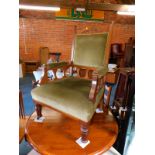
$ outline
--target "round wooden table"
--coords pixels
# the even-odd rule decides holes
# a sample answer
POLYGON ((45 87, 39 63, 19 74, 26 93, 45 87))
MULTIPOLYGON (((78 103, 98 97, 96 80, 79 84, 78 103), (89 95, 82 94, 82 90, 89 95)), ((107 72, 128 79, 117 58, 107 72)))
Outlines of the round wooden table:
POLYGON ((77 120, 72 119, 60 113, 50 109, 44 108, 43 108, 42 112, 45 119, 43 123, 34 122, 34 118, 36 118, 36 113, 34 112, 29 119, 26 126, 26 136, 28 141, 34 148, 38 152, 43 155, 90 155, 97 154, 95 153, 101 154, 106 151, 112 146, 115 141, 117 137, 118 131, 118 127, 116 122, 114 118, 111 114, 106 115, 102 113, 95 114, 90 125, 89 130, 89 134, 88 138, 90 142, 84 149, 79 146, 75 141, 80 137, 80 122, 77 120))
POLYGON ((21 143, 25 135, 25 127, 28 119, 27 115, 25 118, 19 118, 19 143, 21 143))

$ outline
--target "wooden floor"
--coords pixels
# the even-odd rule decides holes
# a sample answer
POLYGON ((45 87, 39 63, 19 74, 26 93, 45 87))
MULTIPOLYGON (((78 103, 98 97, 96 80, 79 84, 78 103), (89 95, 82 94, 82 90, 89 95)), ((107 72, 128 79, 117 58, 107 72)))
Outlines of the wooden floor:
POLYGON ((101 154, 106 151, 112 146, 116 139, 118 132, 118 127, 116 122, 112 115, 96 114, 95 115, 89 128, 89 134, 88 139, 90 140, 90 144, 86 147, 83 149, 75 142, 80 136, 80 123, 77 121, 69 118, 57 112, 50 109, 44 108, 43 111, 43 115, 45 119, 43 123, 37 123, 32 120, 36 117, 36 113, 33 113, 33 114, 30 118, 27 123, 26 129, 27 139, 28 141, 40 154, 45 155, 91 155, 96 153, 101 154))

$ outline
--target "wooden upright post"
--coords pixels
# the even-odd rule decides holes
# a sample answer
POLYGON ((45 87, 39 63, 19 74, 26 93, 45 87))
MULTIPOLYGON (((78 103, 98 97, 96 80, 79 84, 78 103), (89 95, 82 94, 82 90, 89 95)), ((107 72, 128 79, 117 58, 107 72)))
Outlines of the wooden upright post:
POLYGON ((82 122, 81 125, 81 140, 83 143, 87 143, 88 141, 88 128, 89 124, 88 126, 89 123, 82 122))
POLYGON ((40 104, 36 104, 35 108, 36 110, 37 115, 37 119, 40 119, 38 118, 42 117, 42 106, 40 104))

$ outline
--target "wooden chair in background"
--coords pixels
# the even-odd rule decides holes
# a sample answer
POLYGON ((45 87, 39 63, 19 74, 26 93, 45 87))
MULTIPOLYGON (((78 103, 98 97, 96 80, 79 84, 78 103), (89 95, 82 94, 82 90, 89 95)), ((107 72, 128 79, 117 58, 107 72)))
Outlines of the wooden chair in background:
POLYGON ((130 79, 135 76, 135 69, 133 68, 123 68, 121 69, 120 70, 120 71, 117 84, 117 88, 116 90, 114 102, 112 107, 117 107, 112 110, 114 115, 119 115, 121 119, 124 119, 126 117, 126 113, 130 103, 129 102, 130 98, 131 98, 129 94, 132 92, 133 95, 135 90, 133 82, 134 81, 130 79))
POLYGON ((23 91, 19 90, 19 117, 22 119, 26 118, 25 117, 25 112, 23 100, 22 92, 23 91))
POLYGON ((135 67, 135 46, 134 42, 130 41, 132 42, 126 43, 125 42, 124 56, 124 67, 135 67))
POLYGON ((23 98, 22 92, 23 91, 19 90, 19 142, 20 144, 25 136, 25 129, 26 123, 28 118, 25 116, 25 112, 23 98))
POLYGON ((115 97, 112 108, 111 110, 117 121, 119 129, 118 136, 114 146, 121 154, 123 154, 126 138, 128 126, 130 126, 129 124, 129 120, 131 115, 132 109, 134 103, 135 87, 135 69, 133 68, 121 68, 117 83, 117 87, 115 95, 115 97))
POLYGON ((111 93, 112 87, 112 86, 107 84, 105 85, 104 96, 104 112, 107 113, 108 113, 110 100, 111 93))
POLYGON ((117 64, 118 67, 122 67, 123 65, 123 60, 124 54, 122 53, 124 53, 122 49, 122 44, 120 43, 114 43, 112 44, 111 45, 111 52, 110 56, 109 63, 112 63, 117 64))

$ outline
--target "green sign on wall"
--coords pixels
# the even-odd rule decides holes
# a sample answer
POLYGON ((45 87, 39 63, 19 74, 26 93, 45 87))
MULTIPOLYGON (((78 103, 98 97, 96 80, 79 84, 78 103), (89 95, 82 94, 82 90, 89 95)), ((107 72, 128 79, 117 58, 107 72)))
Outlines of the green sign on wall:
POLYGON ((56 19, 61 19, 76 20, 92 20, 103 21, 104 19, 104 11, 89 10, 81 11, 77 11, 77 10, 73 8, 71 9, 62 9, 58 12, 56 12, 56 19))

